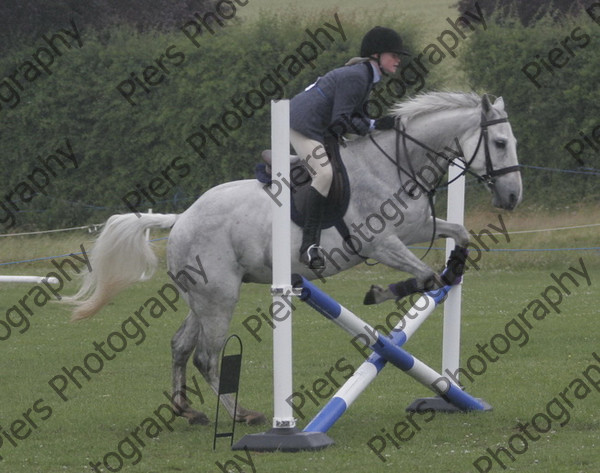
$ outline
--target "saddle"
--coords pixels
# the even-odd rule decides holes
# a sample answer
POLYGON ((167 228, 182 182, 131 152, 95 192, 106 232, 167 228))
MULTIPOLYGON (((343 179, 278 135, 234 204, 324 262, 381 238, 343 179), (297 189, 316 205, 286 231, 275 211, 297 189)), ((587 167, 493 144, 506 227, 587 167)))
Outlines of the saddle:
MULTIPOLYGON (((337 140, 332 138, 325 141, 324 145, 333 169, 333 180, 324 209, 321 228, 323 229, 335 226, 345 238, 349 233, 343 221, 343 217, 348 207, 350 196, 350 189, 347 171, 342 161, 337 140)), ((290 159, 291 214, 292 221, 300 227, 304 226, 304 210, 309 188, 312 181, 312 176, 299 157, 291 154, 290 159)), ((261 153, 264 162, 257 165, 255 173, 258 180, 266 185, 270 185, 272 180, 271 171, 271 150, 265 150, 261 153)))

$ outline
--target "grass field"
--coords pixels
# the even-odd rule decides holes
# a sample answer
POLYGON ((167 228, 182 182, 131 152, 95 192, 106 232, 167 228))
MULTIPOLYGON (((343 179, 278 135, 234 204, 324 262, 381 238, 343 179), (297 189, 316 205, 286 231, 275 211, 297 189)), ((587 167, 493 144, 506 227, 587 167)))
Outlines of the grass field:
MULTIPOLYGON (((428 396, 428 391, 392 367, 388 367, 329 432, 337 445, 319 452, 262 454, 231 451, 225 439, 212 451, 213 426, 191 426, 179 418, 169 424, 164 392, 170 389, 170 339, 187 311, 181 301, 141 328, 143 334, 129 326, 127 346, 100 365, 86 355, 96 351, 93 344, 118 343, 113 333, 122 330, 122 323, 167 282, 164 271, 119 295, 102 313, 91 320, 71 325, 64 307, 50 302, 34 309, 21 326, 15 313, 11 314, 12 333, 6 333, 6 312, 32 288, 26 285, 0 285, 0 326, 2 370, 0 417, 0 472, 63 472, 94 471, 89 464, 106 460, 111 469, 98 467, 99 471, 159 472, 170 471, 241 471, 228 461, 239 455, 252 466, 237 460, 244 472, 364 471, 471 472, 477 459, 482 470, 503 471, 499 462, 482 458, 502 447, 513 450, 514 462, 504 453, 497 454, 511 472, 600 472, 599 362, 592 353, 600 354, 597 335, 599 251, 567 251, 537 253, 484 252, 468 274, 464 286, 462 338, 462 363, 472 378, 460 377, 468 391, 493 405, 490 413, 416 416, 411 423, 404 408, 417 397, 428 396), (574 276, 572 281, 563 277, 562 301, 554 308, 543 309, 535 301, 556 293, 548 290, 565 271, 574 276), (479 347, 493 342, 501 352, 483 367, 477 359, 479 347), (87 376, 75 370, 72 379, 65 373, 88 360, 87 376), (522 313, 529 324, 511 322, 522 313), (573 269, 589 274, 591 286, 573 269), (517 430, 520 421, 531 438, 517 430), (542 434, 531 429, 532 418, 542 434), (381 456, 368 447, 369 440, 381 456)), ((315 396, 314 383, 328 372, 340 384, 363 360, 342 331, 302 305, 294 314, 294 386, 298 391, 308 390, 315 396)), ((247 285, 230 330, 243 338, 244 352, 240 403, 272 416, 271 332, 266 324, 259 330, 260 343, 249 333, 242 321, 270 303, 267 286, 247 285)), ((597 245, 597 227, 535 233, 515 233, 521 230, 599 223, 598 208, 567 209, 556 215, 526 208, 502 217, 511 236, 509 243, 484 238, 490 249, 588 247, 597 245)), ((322 287, 370 323, 383 325, 394 304, 363 307, 362 296, 371 283, 385 284, 400 277, 383 266, 361 266, 328 280, 322 287)), ((87 233, 64 236, 22 237, 3 241, 2 262, 77 252, 81 243, 89 250, 87 233)), ((407 345, 407 349, 436 369, 440 369, 441 317, 436 311, 407 345)), ((2 274, 44 274, 53 269, 50 261, 3 266, 2 274)), ((201 392, 190 398, 214 420, 216 399, 192 369, 201 392)), ((470 213, 467 227, 477 231, 498 220, 498 213, 479 210, 470 213)), ((318 406, 307 398, 298 418, 302 428, 327 400, 316 397, 318 406)), ((247 433, 264 431, 264 427, 239 426, 236 431, 236 440, 247 433)), ((164 259, 164 240, 156 243, 157 253, 164 259)), ((434 265, 440 258, 437 251, 425 259, 434 265)), ((74 290, 72 282, 64 292, 74 290)))
MULTIPOLYGON (((600 208, 596 205, 544 209, 525 204, 515 212, 500 214, 489 208, 486 204, 470 204, 466 226, 477 234, 491 225, 505 224, 509 238, 482 236, 489 250, 472 248, 472 262, 464 284, 461 359, 467 373, 460 377, 468 391, 493 405, 492 413, 409 416, 404 410, 413 400, 430 392, 393 367, 388 367, 329 432, 337 444, 323 451, 292 454, 231 452, 225 439, 212 451, 213 426, 191 426, 181 419, 170 419, 165 393, 170 390, 171 363, 169 341, 188 311, 182 300, 147 319, 147 325, 133 325, 130 318, 169 281, 164 271, 165 240, 154 243, 163 268, 155 277, 123 292, 94 319, 72 325, 67 309, 32 292, 33 285, 0 285, 0 472, 26 473, 94 472, 97 464, 96 471, 158 472, 243 472, 267 473, 404 471, 414 473, 479 471, 514 471, 528 473, 600 473, 600 349, 598 342, 600 252, 596 250, 505 252, 501 251, 598 247, 598 226, 530 233, 522 231, 600 224, 600 208), (96 355, 110 342, 121 346, 119 352, 105 358, 96 355), (27 295, 31 314, 11 311, 27 295), (496 346, 501 355, 489 351, 488 345, 496 346), (552 309, 544 295, 557 301, 552 309), (562 278, 563 290, 554 278, 562 278)), ((339 385, 363 360, 343 332, 306 307, 300 305, 294 315, 294 387, 307 399, 297 421, 302 428, 327 400, 317 396, 315 382, 329 373, 339 385)), ((242 337, 244 348, 240 403, 272 417, 272 332, 265 323, 255 339, 243 324, 248 317, 270 304, 268 286, 246 285, 229 331, 242 337)), ((252 0, 240 13, 251 22, 265 10, 313 12, 329 8, 343 15, 366 14, 376 17, 380 11, 404 14, 421 30, 423 46, 443 30, 447 16, 456 16, 452 1, 381 0, 376 2, 305 0, 299 8, 297 0, 252 0)), ((384 267, 362 265, 320 284, 325 290, 372 325, 383 324, 396 305, 362 306, 362 297, 372 283, 384 284, 407 277, 384 267)), ((0 263, 55 257, 90 249, 93 235, 83 232, 0 239, 0 263)), ((437 310, 405 347, 435 369, 440 369, 442 318, 437 310)), ((199 385, 199 393, 190 396, 193 404, 214 420, 216 399, 192 367, 188 386, 199 385)), ((0 274, 44 274, 57 269, 47 260, 0 266, 0 274)), ((425 261, 438 268, 443 264, 442 252, 434 250, 425 261)), ((447 86, 462 88, 460 76, 448 68, 447 86)), ((235 438, 268 428, 238 425, 235 438)), ((72 293, 77 285, 71 281, 63 293, 72 293)))

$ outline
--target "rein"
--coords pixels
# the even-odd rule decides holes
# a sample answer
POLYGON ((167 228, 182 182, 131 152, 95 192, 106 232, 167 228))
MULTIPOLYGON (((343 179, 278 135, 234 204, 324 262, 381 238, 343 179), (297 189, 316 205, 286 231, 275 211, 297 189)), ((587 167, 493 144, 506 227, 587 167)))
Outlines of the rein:
MULTIPOLYGON (((463 175, 470 174, 481 182, 491 185, 495 182, 495 177, 513 172, 517 172, 520 168, 520 165, 510 166, 499 169, 494 169, 489 149, 488 127, 500 123, 508 123, 507 117, 487 121, 483 115, 480 127, 480 134, 477 145, 471 157, 468 161, 464 161, 464 166, 455 162, 454 158, 450 158, 444 153, 437 151, 409 134, 402 128, 394 127, 396 133, 402 135, 404 141, 407 139, 411 141, 427 151, 447 161, 449 164, 458 166, 462 169, 461 173, 451 181, 448 182, 448 185, 463 175), (486 173, 482 177, 470 169, 473 162, 478 153, 482 143, 484 143, 486 173)), ((371 135, 371 139, 385 156, 399 168, 399 159, 398 148, 396 151, 396 159, 389 156, 374 140, 371 135)), ((456 157, 464 159, 466 157, 457 155, 456 157)), ((415 178, 414 173, 411 177, 415 178)))
MULTIPOLYGON (((464 156, 456 154, 456 158, 461 158, 462 164, 457 163, 455 159, 448 156, 444 153, 436 150, 407 133, 401 123, 400 117, 396 118, 394 129, 396 133, 395 159, 386 152, 375 140, 371 134, 368 135, 372 142, 387 159, 395 165, 402 186, 402 173, 406 174, 427 196, 433 220, 433 233, 428 249, 421 259, 425 258, 433 246, 436 232, 436 221, 434 199, 436 190, 444 176, 440 176, 430 190, 418 180, 411 161, 408 157, 406 140, 409 140, 430 153, 445 160, 451 165, 459 166, 463 171, 448 183, 448 186, 463 175, 470 174, 489 186, 495 184, 495 177, 518 171, 521 167, 517 165, 494 169, 489 148, 488 127, 496 124, 509 122, 507 117, 487 121, 482 113, 482 118, 480 126, 480 134, 477 145, 470 159, 466 161, 464 156), (486 173, 482 177, 470 169, 472 164, 478 153, 483 142, 484 146, 486 173), (404 169, 400 163, 400 144, 401 140, 407 159, 409 170, 404 169)), ((406 191, 411 197, 415 188, 406 191)))

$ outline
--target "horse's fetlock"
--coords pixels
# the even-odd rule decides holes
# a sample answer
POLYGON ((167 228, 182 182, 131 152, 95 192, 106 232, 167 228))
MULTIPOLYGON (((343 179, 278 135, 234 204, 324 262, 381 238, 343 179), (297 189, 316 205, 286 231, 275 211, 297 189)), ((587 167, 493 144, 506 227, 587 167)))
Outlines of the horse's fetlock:
POLYGON ((440 276, 435 272, 431 272, 433 273, 422 282, 422 288, 423 292, 427 292, 438 288, 444 286, 444 283, 440 276))

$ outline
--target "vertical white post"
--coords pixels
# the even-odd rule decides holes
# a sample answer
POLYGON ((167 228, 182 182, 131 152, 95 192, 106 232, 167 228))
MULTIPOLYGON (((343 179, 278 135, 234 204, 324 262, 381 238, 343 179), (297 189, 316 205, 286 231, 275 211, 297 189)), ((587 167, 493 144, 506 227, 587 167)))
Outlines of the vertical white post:
MULTIPOLYGON (((145 233, 146 241, 150 241, 150 228, 147 228, 145 233)), ((153 212, 153 209, 151 208, 149 208, 147 213, 150 214, 154 213, 153 212)))
MULTIPOLYGON (((269 431, 246 435, 231 448, 235 450, 294 452, 304 450, 319 450, 334 443, 324 432, 304 432, 297 429, 292 407, 287 401, 293 393, 292 358, 292 305, 290 300, 292 296, 291 273, 291 194, 286 185, 283 192, 271 192, 278 197, 272 201, 272 254, 273 278, 272 289, 274 313, 278 314, 273 334, 273 378, 274 408, 273 427, 269 431), (281 316, 283 310, 288 310, 286 318, 281 316)), ((271 101, 271 111, 272 181, 289 182, 290 167, 289 158, 290 151, 289 130, 289 100, 271 101)))
MULTIPOLYGON (((276 322, 273 335, 274 399, 274 409, 273 428, 292 428, 296 426, 291 405, 285 400, 290 398, 293 391, 292 366, 292 312, 289 299, 292 291, 291 282, 291 246, 290 191, 286 191, 279 193, 278 198, 272 202, 273 213, 272 224, 273 283, 272 287, 273 299, 273 307, 284 307, 289 308, 289 316, 283 320, 276 322)), ((289 100, 271 101, 271 119, 272 175, 273 181, 289 182, 290 165, 289 160, 289 100)), ((274 189, 273 195, 277 194, 274 189)))
MULTIPOLYGON (((460 344, 462 283, 452 287, 448 294, 447 299, 444 304, 443 342, 442 353, 442 376, 448 370, 453 373, 459 368, 460 362, 460 344)), ((453 223, 464 224, 465 178, 464 174, 454 181, 448 188, 447 215, 447 221, 453 223)), ((457 166, 450 165, 448 173, 448 177, 449 181, 453 180, 461 173, 461 169, 457 166)), ((455 243, 453 239, 449 238, 446 241, 446 260, 450 257, 450 252, 454 249, 455 243)))
MULTIPOLYGON (((458 380, 458 371, 460 364, 462 281, 461 284, 452 286, 448 293, 444 306, 443 338, 442 345, 442 376, 451 373, 454 380, 458 380)), ((448 190, 447 215, 447 221, 453 223, 464 225, 465 183, 465 175, 460 175, 461 171, 457 166, 451 165, 448 171, 448 181, 453 181, 448 190)), ((426 408, 442 412, 455 412, 458 408, 437 395, 436 397, 417 399, 406 410, 411 411, 421 411, 426 408)), ((446 260, 455 246, 455 240, 448 238, 446 242, 446 260)), ((488 403, 478 398, 477 400, 483 407, 484 412, 492 409, 488 403)))

